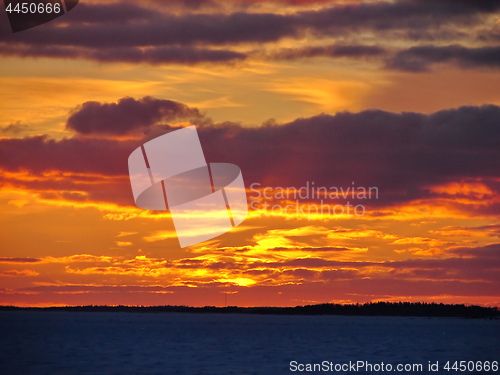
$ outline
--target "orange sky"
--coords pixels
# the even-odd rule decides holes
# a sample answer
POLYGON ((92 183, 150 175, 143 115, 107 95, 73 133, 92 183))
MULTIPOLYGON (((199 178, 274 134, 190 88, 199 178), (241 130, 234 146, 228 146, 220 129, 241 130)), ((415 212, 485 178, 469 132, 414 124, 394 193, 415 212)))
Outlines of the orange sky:
MULTIPOLYGON (((35 306, 100 304, 222 306, 226 293, 228 304, 243 306, 289 306, 329 302, 347 303, 403 300, 500 306, 500 143, 499 6, 481 6, 481 2, 460 4, 410 1, 256 1, 219 1, 192 3, 82 1, 69 14, 42 26, 13 34, 3 9, 0 16, 0 299, 2 305, 35 306), (240 167, 248 190, 249 216, 239 227, 210 241, 181 249, 169 214, 135 208, 127 172, 127 155, 145 141, 187 124, 196 124, 208 162, 232 162, 240 167), (350 200, 365 207, 365 215, 315 215, 322 197, 296 198, 278 196, 279 189, 313 184, 327 188, 378 187, 378 198, 350 200), (312 214, 257 211, 266 201, 271 206, 304 205, 312 214), (267 186, 271 199, 256 198, 267 186)), ((348 199, 329 197, 322 203, 343 206, 348 199)))

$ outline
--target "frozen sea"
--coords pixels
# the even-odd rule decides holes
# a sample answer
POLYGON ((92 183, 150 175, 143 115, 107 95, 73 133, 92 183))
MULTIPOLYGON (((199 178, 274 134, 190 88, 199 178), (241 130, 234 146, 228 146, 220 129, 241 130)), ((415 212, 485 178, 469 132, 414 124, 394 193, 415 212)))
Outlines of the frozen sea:
MULTIPOLYGON (((354 371, 323 372, 291 371, 290 361, 296 361, 296 365, 327 362, 335 364, 363 361, 373 364, 423 364, 423 372, 406 371, 393 373, 428 373, 428 363, 438 362, 439 370, 433 374, 462 374, 471 372, 446 371, 442 368, 447 361, 500 361, 500 321, 483 319, 336 316, 290 316, 223 314, 171 313, 72 312, 57 311, 2 311, 0 315, 0 375, 21 374, 121 374, 266 374, 321 373, 342 374, 354 371)), ((357 373, 382 373, 374 371, 364 371, 362 367, 357 373)), ((491 371, 483 373, 499 374, 491 371)))

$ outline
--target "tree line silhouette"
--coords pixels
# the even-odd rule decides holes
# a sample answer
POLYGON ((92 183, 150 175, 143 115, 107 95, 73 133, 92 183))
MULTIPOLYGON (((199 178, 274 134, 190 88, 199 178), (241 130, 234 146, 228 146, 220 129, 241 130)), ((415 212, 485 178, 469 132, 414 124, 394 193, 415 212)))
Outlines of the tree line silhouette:
POLYGON ((363 304, 331 304, 331 303, 290 307, 243 307, 233 306, 223 307, 207 306, 203 307, 173 306, 169 305, 161 306, 128 306, 120 305, 116 306, 98 305, 53 307, 30 307, 0 306, 0 311, 13 311, 17 310, 38 311, 100 312, 124 312, 157 313, 170 312, 193 313, 230 313, 276 315, 336 315, 359 316, 397 316, 420 317, 452 317, 475 318, 500 318, 500 310, 496 307, 484 307, 475 305, 410 302, 370 302, 363 304))

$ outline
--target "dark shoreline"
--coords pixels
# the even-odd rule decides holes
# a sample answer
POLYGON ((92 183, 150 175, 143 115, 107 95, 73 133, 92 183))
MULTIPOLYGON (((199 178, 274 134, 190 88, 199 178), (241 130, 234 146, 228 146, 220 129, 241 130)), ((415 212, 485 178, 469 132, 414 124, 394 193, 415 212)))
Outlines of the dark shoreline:
POLYGON ((417 317, 449 317, 498 319, 500 315, 499 307, 488 307, 429 303, 414 303, 404 302, 394 303, 379 302, 371 303, 350 305, 330 304, 324 304, 289 307, 241 307, 233 306, 223 307, 207 306, 203 307, 173 306, 168 305, 162 306, 105 306, 100 305, 53 307, 30 307, 0 306, 0 311, 56 311, 79 312, 113 312, 158 313, 174 312, 189 313, 228 313, 274 315, 333 315, 356 316, 394 316, 417 317))

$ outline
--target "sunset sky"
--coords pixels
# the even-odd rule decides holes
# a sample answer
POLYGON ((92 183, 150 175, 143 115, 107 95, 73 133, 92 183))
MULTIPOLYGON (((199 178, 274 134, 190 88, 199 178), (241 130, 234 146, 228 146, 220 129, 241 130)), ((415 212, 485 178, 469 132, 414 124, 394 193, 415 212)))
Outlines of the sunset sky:
POLYGON ((2 4, 0 14, 0 304, 21 306, 94 305, 157 305, 224 306, 225 295, 230 306, 290 306, 320 303, 362 303, 372 301, 419 301, 500 306, 500 2, 495 0, 397 0, 393 1, 317 0, 262 0, 110 1, 82 0, 70 13, 46 24, 13 34, 2 4), (207 162, 228 162, 240 166, 247 191, 250 215, 238 228, 211 240, 181 249, 169 212, 143 210, 135 206, 128 175, 128 155, 147 140, 191 124, 196 125, 207 162), (367 199, 353 195, 297 198, 279 196, 286 188, 312 186, 377 189, 378 195, 367 199), (255 210, 268 205, 319 207, 322 201, 330 205, 364 205, 364 216, 255 210))

